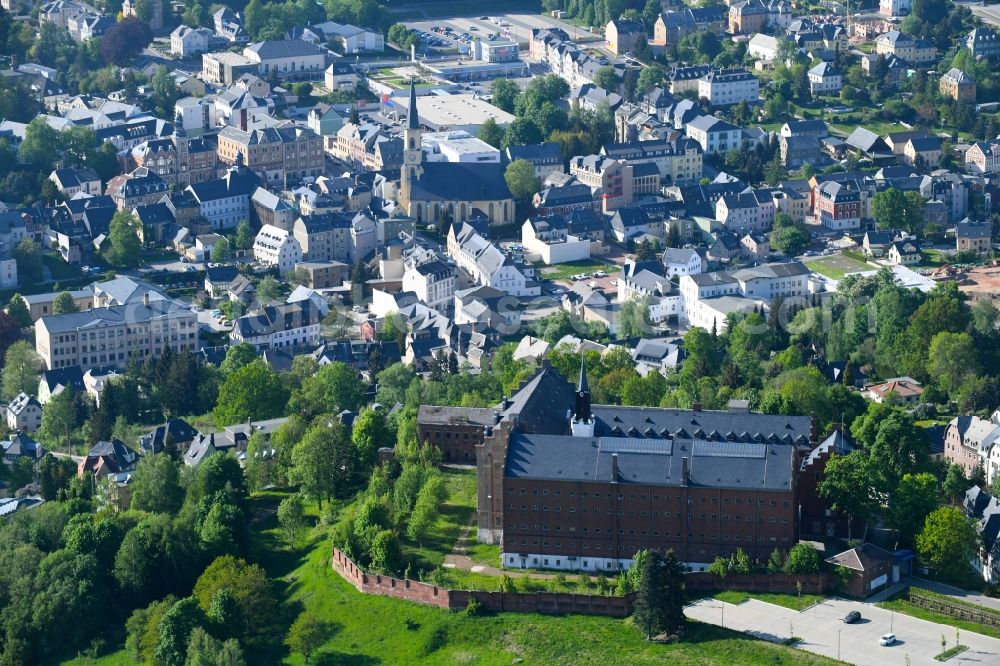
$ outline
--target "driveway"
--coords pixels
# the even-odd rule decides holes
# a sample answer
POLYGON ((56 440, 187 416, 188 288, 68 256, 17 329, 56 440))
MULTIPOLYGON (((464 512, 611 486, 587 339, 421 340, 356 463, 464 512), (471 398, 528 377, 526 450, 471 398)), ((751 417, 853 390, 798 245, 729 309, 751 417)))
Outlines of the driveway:
MULTIPOLYGON (((796 647, 818 654, 861 666, 906 665, 940 665, 933 657, 942 652, 940 641, 943 634, 949 648, 955 644, 955 629, 947 625, 941 625, 882 609, 866 603, 831 599, 801 612, 755 600, 734 606, 712 598, 699 601, 686 608, 686 615, 690 618, 744 632, 765 640, 781 642, 794 635, 803 639, 796 647), (899 641, 893 647, 878 646, 878 637, 889 632, 895 633, 899 641), (863 620, 850 625, 843 624, 841 620, 850 610, 860 610, 863 620)), ((948 660, 949 665, 967 664, 972 665, 1000 664, 1000 640, 961 630, 959 643, 968 647, 966 651, 948 660)))

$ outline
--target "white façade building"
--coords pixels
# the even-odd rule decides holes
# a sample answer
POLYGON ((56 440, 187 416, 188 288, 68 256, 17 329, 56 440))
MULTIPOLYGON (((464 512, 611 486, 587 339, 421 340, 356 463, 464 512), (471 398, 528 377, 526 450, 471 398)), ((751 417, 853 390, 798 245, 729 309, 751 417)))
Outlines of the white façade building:
POLYGON ((264 225, 258 233, 253 246, 253 253, 254 259, 264 265, 277 267, 280 273, 284 274, 293 270, 296 264, 302 261, 302 250, 297 240, 289 231, 270 225, 264 225))
POLYGON ((468 274, 478 284, 495 288, 517 297, 540 296, 540 287, 537 282, 528 279, 510 255, 503 252, 495 245, 481 235, 470 224, 464 223, 459 227, 453 224, 449 231, 447 245, 448 253, 455 261, 457 266, 468 274))
POLYGON ((535 216, 522 223, 522 245, 527 253, 538 256, 547 265, 590 259, 591 251, 591 240, 570 234, 568 221, 562 215, 550 215, 546 216, 535 216))
POLYGON ((700 116, 690 122, 686 127, 688 136, 698 142, 705 154, 726 153, 729 149, 738 148, 742 145, 742 129, 730 123, 711 116, 700 116))

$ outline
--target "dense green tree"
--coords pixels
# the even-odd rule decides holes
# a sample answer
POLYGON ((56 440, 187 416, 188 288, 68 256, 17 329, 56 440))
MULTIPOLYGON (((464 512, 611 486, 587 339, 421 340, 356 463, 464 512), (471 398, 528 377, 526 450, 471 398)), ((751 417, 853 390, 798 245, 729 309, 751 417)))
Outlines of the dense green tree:
POLYGON ((68 448, 71 441, 71 434, 79 426, 79 407, 78 396, 72 388, 67 388, 54 396, 47 402, 43 411, 40 434, 51 442, 61 442, 68 448))
POLYGON ((305 433, 301 441, 292 450, 292 467, 289 471, 291 480, 300 485, 302 492, 308 496, 317 500, 322 508, 324 500, 341 495, 350 482, 356 463, 349 437, 345 427, 332 416, 318 417, 316 421, 305 433))
POLYGON ((820 551, 805 543, 799 543, 791 548, 784 566, 784 571, 788 573, 797 574, 817 574, 821 572, 823 565, 823 558, 820 551))
POLYGON ((303 502, 298 495, 293 495, 284 499, 279 505, 277 513, 277 519, 283 530, 289 546, 294 548, 301 530, 305 527, 306 521, 303 502))
POLYGON ((520 159, 512 162, 507 166, 504 175, 507 185, 515 199, 526 200, 540 190, 540 182, 531 163, 526 160, 520 159))
POLYGON ((53 314, 61 314, 78 312, 79 308, 72 294, 68 291, 63 290, 53 300, 52 306, 53 314))
POLYGON ((214 245, 211 252, 211 260, 215 263, 229 263, 232 259, 232 253, 229 242, 225 237, 218 239, 214 245))
POLYGON ((234 372, 250 364, 259 358, 254 346, 248 343, 242 342, 228 348, 225 358, 220 365, 220 369, 224 377, 227 377, 234 372))
POLYGON ((275 622, 278 605, 273 586, 264 569, 258 564, 248 563, 242 559, 227 555, 215 559, 204 571, 194 585, 193 595, 202 611, 207 613, 220 590, 228 590, 238 614, 233 626, 229 628, 238 638, 264 636, 271 630, 275 622))
POLYGON ((140 227, 140 222, 133 214, 126 210, 119 210, 113 217, 110 224, 108 236, 108 246, 104 254, 108 262, 119 268, 133 268, 139 265, 141 245, 137 231, 140 227))
POLYGON ((263 420, 282 416, 285 412, 285 407, 288 402, 288 392, 280 378, 266 363, 258 359, 228 375, 219 388, 219 394, 213 416, 219 427, 254 420, 263 420))
POLYGON ((13 253, 17 266, 19 279, 22 284, 31 284, 41 281, 42 277, 41 247, 30 237, 25 237, 19 241, 13 253))
POLYGON ((186 657, 185 666, 245 666, 245 661, 242 649, 236 639, 229 639, 223 642, 213 636, 200 627, 196 627, 190 635, 186 657))
POLYGON ((187 659, 188 643, 194 630, 204 624, 206 619, 203 611, 199 607, 197 602, 192 596, 176 602, 163 616, 158 627, 159 639, 154 650, 155 660, 160 664, 167 666, 184 666, 187 659))
POLYGON ((291 626, 286 639, 286 643, 293 652, 297 652, 303 656, 305 663, 309 663, 310 656, 329 639, 331 631, 329 625, 308 611, 304 611, 296 619, 291 626))
POLYGON ((495 106, 509 113, 513 113, 516 98, 521 93, 515 82, 506 79, 500 78, 494 80, 491 86, 491 103, 495 106))
POLYGON ((9 301, 5 312, 16 321, 22 328, 27 328, 33 324, 30 312, 24 299, 19 293, 15 293, 9 301))
POLYGON ((20 340, 10 345, 5 352, 2 373, 2 395, 4 399, 9 401, 22 392, 28 395, 33 395, 37 392, 42 362, 32 345, 26 341, 20 340))
POLYGON ((131 509, 160 513, 175 513, 180 509, 184 499, 184 491, 180 479, 180 471, 178 463, 165 453, 143 457, 133 477, 131 489, 131 509))
POLYGON ((363 383, 352 368, 341 362, 333 362, 324 366, 313 376, 303 381, 301 388, 294 393, 289 403, 289 411, 303 415, 309 418, 331 410, 338 412, 342 410, 357 411, 364 401, 366 389, 363 383))
POLYGON ((443 479, 439 474, 432 474, 427 477, 418 494, 407 527, 407 536, 412 540, 422 544, 427 533, 439 514, 440 506, 447 498, 447 493, 443 479))
POLYGON ((25 130, 25 134, 19 148, 20 160, 40 172, 49 172, 59 156, 60 142, 59 134, 48 123, 45 118, 40 117, 29 122, 25 130))
POLYGON ((917 474, 907 474, 902 477, 896 491, 892 496, 888 509, 889 524, 897 531, 900 543, 911 545, 916 534, 920 529, 928 515, 939 505, 941 497, 940 485, 936 477, 932 474, 924 472, 917 474))
POLYGON ((125 18, 107 29, 100 40, 100 52, 106 64, 125 65, 152 41, 152 32, 146 23, 136 18, 125 18))
POLYGON ((971 335, 964 333, 955 333, 944 331, 934 336, 929 347, 926 370, 939 386, 951 396, 955 398, 967 375, 979 373, 976 345, 971 335))
POLYGON ((257 286, 257 296, 261 303, 267 304, 279 299, 281 291, 281 287, 277 280, 270 276, 265 276, 257 286))
POLYGON ((855 520, 866 520, 877 510, 878 504, 872 493, 873 482, 867 458, 862 451, 854 451, 846 455, 834 455, 828 460, 823 479, 817 489, 820 496, 829 499, 834 510, 844 515, 848 520, 848 540, 851 538, 852 525, 855 520))
POLYGON ((947 576, 957 576, 969 570, 969 561, 976 552, 978 540, 976 530, 971 520, 967 518, 960 509, 953 507, 941 507, 929 514, 916 540, 918 554, 924 563, 947 576))
POLYGON ((394 443, 395 433, 390 430, 385 413, 382 409, 366 409, 358 416, 353 425, 351 434, 352 440, 359 462, 363 465, 371 465, 375 462, 379 447, 391 447, 394 443))
POLYGON ((492 117, 486 120, 480 127, 478 134, 478 138, 495 148, 499 149, 502 143, 504 134, 504 131, 492 117))
POLYGON ((251 248, 254 242, 254 237, 250 223, 243 219, 237 226, 234 238, 234 244, 237 249, 243 250, 247 250, 251 248))
POLYGON ((620 85, 620 80, 617 73, 613 67, 609 66, 605 66, 598 69, 594 74, 593 83, 597 86, 609 92, 617 93, 620 85))

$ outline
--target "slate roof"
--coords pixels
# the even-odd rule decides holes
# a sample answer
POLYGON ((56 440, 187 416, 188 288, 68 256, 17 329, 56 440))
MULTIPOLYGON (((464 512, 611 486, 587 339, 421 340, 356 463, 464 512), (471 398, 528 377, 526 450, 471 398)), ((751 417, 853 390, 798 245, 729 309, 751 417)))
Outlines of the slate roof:
POLYGON ((826 559, 826 562, 859 571, 869 570, 882 562, 894 560, 893 554, 871 543, 866 543, 826 559))
POLYGON ((214 284, 229 284, 240 274, 235 266, 211 266, 206 269, 206 280, 214 284))
POLYGON ((688 461, 688 485, 696 487, 740 488, 759 490, 791 491, 795 447, 783 444, 715 442, 681 439, 643 439, 619 437, 580 437, 515 433, 511 436, 504 475, 513 478, 548 479, 586 482, 595 480, 666 486, 682 486, 684 458, 688 461), (617 457, 617 476, 613 478, 613 456, 617 457))
POLYGON ((246 47, 249 51, 254 52, 261 60, 320 55, 324 54, 325 50, 307 41, 296 39, 290 40, 268 40, 252 44, 246 47))
POLYGON ((256 312, 248 314, 238 318, 234 324, 243 338, 250 338, 285 331, 318 323, 323 316, 310 300, 265 307, 256 312))
POLYGON ((151 432, 139 437, 139 448, 146 454, 152 454, 165 451, 167 443, 177 444, 190 443, 199 433, 183 419, 170 419, 165 423, 158 426, 151 432))
POLYGON ((21 456, 39 460, 47 454, 47 450, 35 440, 23 432, 17 432, 12 434, 9 440, 2 443, 4 455, 9 456, 21 456))
POLYGON ((494 201, 512 198, 505 180, 502 165, 495 163, 467 163, 431 162, 423 164, 420 177, 411 182, 411 200, 466 201, 494 201))

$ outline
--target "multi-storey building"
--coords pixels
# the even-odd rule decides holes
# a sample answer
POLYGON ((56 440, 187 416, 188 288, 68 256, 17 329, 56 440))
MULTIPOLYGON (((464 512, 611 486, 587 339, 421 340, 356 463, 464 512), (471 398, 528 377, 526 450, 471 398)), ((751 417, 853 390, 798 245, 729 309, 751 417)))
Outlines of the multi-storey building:
POLYGON ((325 213, 298 217, 293 224, 292 231, 302 250, 303 258, 308 261, 349 261, 352 257, 352 249, 351 231, 354 215, 349 213, 325 213))
POLYGON ((405 267, 402 280, 402 287, 403 291, 413 292, 421 302, 443 314, 454 300, 456 283, 456 272, 455 267, 438 260, 418 262, 409 258, 405 263, 405 267))
POLYGON ((726 195, 719 198, 715 208, 716 219, 729 231, 767 231, 771 228, 777 208, 774 199, 769 190, 759 189, 733 195, 726 195))
POLYGON ((323 174, 324 158, 321 137, 311 130, 290 124, 244 131, 235 127, 225 127, 218 135, 218 155, 221 162, 228 165, 236 164, 238 154, 246 166, 271 184, 284 184, 297 182, 306 177, 316 177, 323 174))
POLYGON ((828 181, 817 187, 814 209, 817 222, 831 229, 838 230, 860 228, 862 214, 861 193, 846 183, 828 181))
POLYGON ((214 143, 204 138, 191 139, 187 136, 182 117, 178 114, 174 126, 174 131, 171 137, 145 141, 131 150, 131 158, 137 167, 144 167, 155 173, 170 186, 184 187, 193 183, 200 183, 216 178, 218 174, 218 160, 214 143))
POLYGON ((253 255, 255 260, 267 266, 277 267, 280 273, 284 274, 293 270, 296 263, 302 261, 302 251, 297 240, 286 230, 266 225, 261 228, 256 237, 253 248, 253 255))
POLYGON ((110 196, 119 210, 131 210, 139 205, 155 203, 165 195, 168 189, 168 185, 156 172, 144 167, 140 167, 127 174, 116 176, 109 180, 105 194, 110 196))
POLYGON ((986 26, 982 26, 976 28, 969 33, 964 42, 974 58, 985 58, 995 62, 1000 60, 1000 35, 990 27, 986 26))
MULTIPOLYGON (((814 437, 809 416, 773 416, 753 413, 738 404, 725 411, 678 410, 591 405, 589 385, 583 368, 576 388, 545 364, 512 398, 499 405, 481 443, 477 445, 478 539, 483 542, 500 544, 502 562, 506 567, 598 571, 628 569, 635 553, 644 548, 671 549, 693 569, 705 569, 715 557, 728 555, 741 548, 753 557, 765 558, 773 549, 789 550, 797 542, 797 477, 799 450, 807 450, 814 437)), ((435 427, 428 418, 426 428, 433 433, 435 427)))
POLYGON ((705 154, 726 153, 729 149, 742 147, 742 129, 727 122, 711 116, 699 116, 687 125, 687 133, 690 138, 698 142, 705 154))
POLYGON ((185 191, 190 194, 201 215, 216 231, 224 229, 235 228, 241 221, 250 219, 250 198, 260 185, 260 178, 242 165, 242 155, 237 155, 236 165, 220 178, 189 185, 185 191))
POLYGON ((735 68, 712 71, 698 79, 698 98, 708 100, 710 106, 729 106, 744 102, 751 103, 759 100, 759 80, 743 68, 735 68))
POLYGON ((879 13, 885 16, 893 17, 908 16, 912 10, 912 0, 879 0, 879 13))
POLYGON ((574 175, 579 182, 592 188, 598 188, 604 211, 608 212, 630 204, 636 194, 635 167, 625 161, 601 157, 599 154, 588 156, 576 156, 570 160, 570 174, 574 175))
POLYGON ((493 410, 486 408, 457 408, 425 405, 421 405, 418 412, 417 424, 417 436, 421 444, 431 444, 440 450, 445 461, 454 463, 475 464, 476 458, 476 446, 482 442, 484 428, 494 424, 493 410))
POLYGON ((703 168, 703 151, 698 143, 692 139, 680 137, 672 140, 665 139, 661 140, 631 142, 605 145, 600 150, 601 155, 613 159, 624 160, 633 165, 647 163, 655 164, 662 179, 676 184, 701 179, 703 168))
POLYGON ((264 41, 248 45, 242 53, 249 61, 257 65, 261 77, 268 77, 272 74, 291 79, 307 79, 322 80, 327 62, 327 51, 307 41, 299 39, 264 41))
POLYGON ((315 346, 322 342, 321 330, 322 314, 313 301, 308 299, 299 301, 264 307, 236 319, 230 338, 235 344, 248 343, 260 349, 276 349, 288 347, 315 346))
POLYGON ((256 74, 260 71, 258 63, 242 54, 225 51, 213 53, 202 53, 202 74, 206 83, 213 83, 229 86, 245 74, 256 74))
POLYGON ((83 312, 43 316, 36 323, 36 351, 48 370, 76 366, 86 368, 108 365, 123 370, 133 358, 141 362, 151 356, 159 356, 168 347, 175 352, 194 351, 198 348, 198 325, 196 315, 190 308, 171 299, 93 309, 83 312))
POLYGON ((937 50, 933 43, 925 39, 915 39, 897 30, 892 30, 881 35, 875 40, 876 54, 886 56, 894 56, 908 63, 917 64, 932 62, 937 56, 937 50))
POLYGON ((536 296, 540 294, 540 285, 532 280, 528 280, 519 266, 515 264, 510 254, 505 254, 495 245, 478 233, 469 223, 454 224, 450 227, 447 242, 448 253, 454 260, 457 266, 464 271, 478 284, 495 288, 514 296, 536 296))
POLYGON ((956 68, 951 68, 946 74, 942 75, 939 85, 940 94, 960 102, 975 102, 977 91, 977 85, 975 80, 971 76, 956 68))

